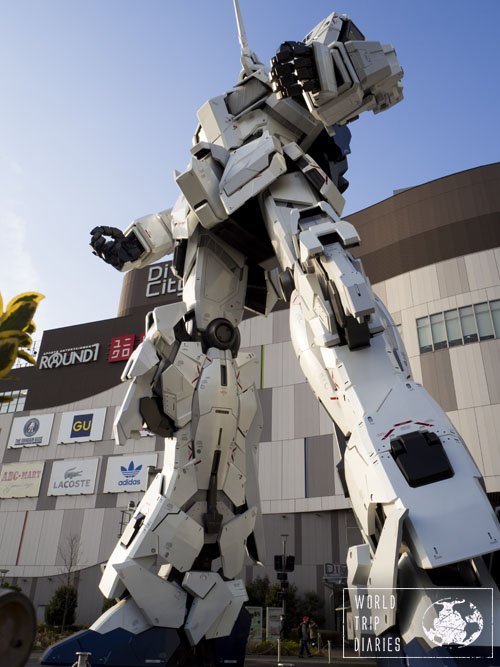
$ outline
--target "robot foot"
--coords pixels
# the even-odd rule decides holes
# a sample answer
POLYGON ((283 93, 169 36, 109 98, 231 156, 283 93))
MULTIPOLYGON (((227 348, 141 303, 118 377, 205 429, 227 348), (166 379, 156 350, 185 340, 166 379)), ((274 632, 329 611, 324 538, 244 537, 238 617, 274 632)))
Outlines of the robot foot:
POLYGON ((89 661, 92 666, 105 665, 109 667, 151 667, 155 665, 162 667, 220 667, 225 664, 229 664, 233 667, 244 667, 245 649, 250 627, 250 614, 243 608, 230 635, 226 637, 209 640, 204 639, 195 647, 190 646, 181 629, 158 627, 149 627, 139 632, 134 632, 126 627, 120 627, 116 621, 123 617, 125 609, 136 606, 130 601, 124 601, 115 606, 119 608, 113 615, 115 619, 114 623, 109 623, 109 616, 113 609, 109 610, 93 625, 101 630, 91 629, 82 631, 51 646, 42 657, 41 664, 62 667, 71 667, 76 661, 76 652, 87 652, 91 654, 89 661), (103 624, 100 619, 106 619, 103 624))

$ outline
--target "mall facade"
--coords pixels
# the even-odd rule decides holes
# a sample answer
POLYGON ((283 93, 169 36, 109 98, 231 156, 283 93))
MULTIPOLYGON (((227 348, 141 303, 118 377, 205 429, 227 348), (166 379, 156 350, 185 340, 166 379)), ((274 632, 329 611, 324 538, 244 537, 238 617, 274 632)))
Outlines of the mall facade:
MULTIPOLYGON (((119 380, 124 364, 143 336, 145 315, 151 309, 180 298, 180 285, 165 262, 125 275, 117 318, 46 331, 40 345, 37 368, 18 368, 0 386, 2 393, 13 399, 0 407, 0 578, 19 585, 33 601, 40 621, 51 596, 69 570, 75 571, 79 597, 77 623, 91 623, 101 612, 103 601, 97 587, 101 571, 133 507, 140 501, 148 481, 148 468, 162 466, 164 441, 147 433, 121 447, 112 440, 112 423, 126 388, 119 380)), ((347 217, 357 228, 363 241, 358 253, 374 288, 390 310, 404 340, 415 379, 423 384, 442 406, 463 437, 480 470, 493 506, 500 504, 500 167, 500 162, 462 172, 396 193, 390 198, 347 217)), ((287 553, 295 555, 296 569, 289 577, 302 593, 315 590, 325 601, 326 624, 331 626, 344 571, 348 547, 362 541, 336 469, 338 458, 335 428, 305 382, 291 345, 286 306, 266 317, 250 316, 241 324, 242 350, 254 352, 259 360, 258 382, 265 423, 259 450, 259 480, 267 548, 265 568, 247 565, 242 574, 247 581, 266 574, 274 581, 273 556, 281 553, 285 535, 287 553)))

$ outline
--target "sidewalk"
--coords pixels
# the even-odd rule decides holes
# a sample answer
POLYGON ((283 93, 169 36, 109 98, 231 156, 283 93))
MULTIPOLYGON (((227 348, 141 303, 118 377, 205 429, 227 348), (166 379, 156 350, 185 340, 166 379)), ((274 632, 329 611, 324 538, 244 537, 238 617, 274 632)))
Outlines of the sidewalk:
MULTIPOLYGON (((344 658, 342 655, 342 649, 334 648, 331 653, 331 665, 343 667, 375 667, 376 663, 374 660, 356 658, 354 652, 347 652, 344 658)), ((281 665, 295 665, 295 667, 314 667, 320 665, 324 666, 328 664, 328 659, 324 657, 314 655, 310 658, 300 658, 296 656, 282 656, 281 661, 281 665)), ((277 667, 277 655, 259 655, 253 654, 245 656, 245 667, 277 667)), ((30 658, 25 667, 39 667, 42 652, 32 652, 30 658)))

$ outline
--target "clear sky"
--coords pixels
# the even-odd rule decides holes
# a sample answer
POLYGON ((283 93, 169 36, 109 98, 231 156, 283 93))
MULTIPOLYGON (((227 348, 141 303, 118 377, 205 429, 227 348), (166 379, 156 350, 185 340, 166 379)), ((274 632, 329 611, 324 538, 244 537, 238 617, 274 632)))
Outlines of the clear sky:
MULTIPOLYGON (((37 316, 38 331, 115 316, 123 276, 91 254, 88 231, 97 224, 123 228, 134 218, 172 206, 177 194, 172 170, 185 168, 198 109, 205 100, 231 87, 239 74, 239 50, 231 0, 0 0, 0 288, 5 300, 22 291, 36 289, 47 295, 37 316)), ((267 63, 283 40, 300 39, 331 10, 349 14, 368 38, 394 44, 405 72, 405 101, 381 115, 365 114, 350 126, 352 138, 346 213, 358 210, 390 196, 392 191, 500 159, 499 120, 500 0, 428 0, 240 0, 251 48, 267 63)))

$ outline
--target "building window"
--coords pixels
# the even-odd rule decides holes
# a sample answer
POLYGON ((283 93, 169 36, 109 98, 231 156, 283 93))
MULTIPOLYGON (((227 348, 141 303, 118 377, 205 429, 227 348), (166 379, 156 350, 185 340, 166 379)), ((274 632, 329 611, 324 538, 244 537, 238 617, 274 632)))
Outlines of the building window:
POLYGON ((27 388, 26 389, 11 391, 4 392, 0 392, 0 414, 10 413, 23 411, 28 392, 27 388), (8 400, 1 400, 6 399, 8 400))
POLYGON ((452 347, 500 337, 500 300, 495 300, 462 307, 432 314, 418 319, 416 321, 420 353, 428 352, 448 347, 452 347))

